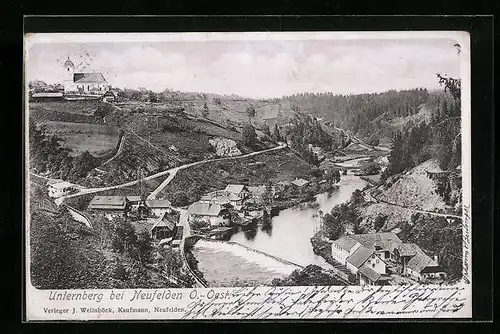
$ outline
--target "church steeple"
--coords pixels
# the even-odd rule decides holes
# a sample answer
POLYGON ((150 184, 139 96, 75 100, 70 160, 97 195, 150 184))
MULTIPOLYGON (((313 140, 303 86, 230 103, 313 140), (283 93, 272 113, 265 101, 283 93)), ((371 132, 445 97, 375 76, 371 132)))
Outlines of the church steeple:
POLYGON ((64 71, 63 82, 65 93, 71 90, 73 90, 74 76, 74 69, 75 67, 73 63, 70 59, 68 53, 68 57, 63 66, 64 67, 64 71))
POLYGON ((69 55, 68 55, 67 59, 64 64, 63 66, 65 69, 70 67, 74 68, 74 65, 72 61, 70 60, 69 55))

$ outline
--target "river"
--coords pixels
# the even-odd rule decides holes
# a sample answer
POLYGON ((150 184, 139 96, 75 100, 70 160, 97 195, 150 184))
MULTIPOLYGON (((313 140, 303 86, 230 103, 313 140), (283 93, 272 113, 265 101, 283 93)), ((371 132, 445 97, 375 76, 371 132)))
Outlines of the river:
MULTIPOLYGON (((283 210, 277 216, 273 217, 270 226, 260 226, 255 229, 246 231, 240 231, 232 235, 229 240, 272 255, 303 266, 314 264, 326 268, 331 267, 324 259, 313 252, 310 240, 314 233, 319 221, 318 215, 319 209, 325 213, 330 212, 333 207, 349 200, 354 190, 363 188, 367 183, 351 173, 343 175, 337 187, 329 193, 323 193, 316 196, 317 207, 313 208, 304 205, 283 210)), ((271 268, 248 252, 236 252, 226 248, 201 243, 194 246, 193 253, 199 261, 198 267, 211 286, 227 286, 229 282, 249 283, 254 284, 258 282, 265 283, 265 276, 271 279, 280 275, 282 276, 287 269, 271 268)))

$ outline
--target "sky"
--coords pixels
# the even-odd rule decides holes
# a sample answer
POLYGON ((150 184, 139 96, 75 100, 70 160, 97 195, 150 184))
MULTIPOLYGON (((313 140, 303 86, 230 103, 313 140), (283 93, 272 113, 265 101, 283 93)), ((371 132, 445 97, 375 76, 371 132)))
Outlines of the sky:
POLYGON ((62 82, 63 64, 68 55, 76 66, 76 72, 101 72, 112 86, 122 88, 136 88, 143 87, 158 92, 168 89, 190 92, 198 92, 222 94, 232 94, 255 98, 267 98, 306 92, 332 92, 336 94, 353 94, 417 88, 436 89, 440 87, 436 77, 437 72, 455 77, 460 77, 460 56, 454 46, 455 40, 447 38, 375 38, 363 37, 348 39, 312 39, 308 38, 282 39, 278 35, 268 39, 251 40, 212 39, 208 38, 193 40, 179 38, 165 41, 136 40, 128 42, 111 38, 90 42, 67 39, 63 42, 53 37, 50 43, 34 43, 29 45, 26 66, 28 80, 38 79, 50 84, 62 82))

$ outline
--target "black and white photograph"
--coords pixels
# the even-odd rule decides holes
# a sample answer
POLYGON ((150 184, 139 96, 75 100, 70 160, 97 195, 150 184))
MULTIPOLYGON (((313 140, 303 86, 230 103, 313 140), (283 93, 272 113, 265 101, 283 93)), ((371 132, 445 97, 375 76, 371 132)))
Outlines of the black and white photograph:
POLYGON ((156 292, 166 288, 172 296, 183 289, 202 289, 268 287, 346 287, 410 289, 425 286, 455 286, 469 282, 470 253, 464 244, 470 234, 463 219, 469 219, 470 157, 463 147, 468 144, 469 101, 464 99, 464 86, 468 85, 468 38, 453 32, 266 33, 160 34, 91 34, 34 34, 26 39, 25 61, 26 115, 27 284, 37 290, 50 291, 49 300, 70 299, 61 291, 121 289, 156 292))

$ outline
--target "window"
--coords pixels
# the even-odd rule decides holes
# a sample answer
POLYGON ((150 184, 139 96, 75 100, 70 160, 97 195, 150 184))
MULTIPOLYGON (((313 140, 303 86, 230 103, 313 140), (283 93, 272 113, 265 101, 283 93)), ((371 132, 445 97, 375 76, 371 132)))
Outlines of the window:
POLYGON ((372 268, 375 268, 375 263, 373 263, 372 266, 372 268))
POLYGON ((376 259, 376 263, 378 264, 379 263, 379 259, 376 259))

